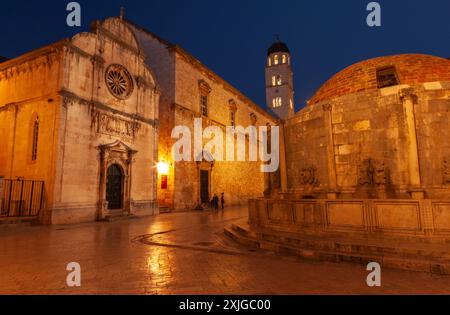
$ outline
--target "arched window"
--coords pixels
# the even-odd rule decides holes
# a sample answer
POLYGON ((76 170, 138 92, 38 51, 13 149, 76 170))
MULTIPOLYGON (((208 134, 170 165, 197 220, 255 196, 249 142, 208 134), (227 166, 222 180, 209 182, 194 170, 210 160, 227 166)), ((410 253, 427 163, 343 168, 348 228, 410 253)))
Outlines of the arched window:
POLYGON ((277 85, 281 86, 282 84, 282 76, 280 75, 278 75, 276 81, 277 85))
POLYGON ((276 76, 272 76, 272 86, 276 86, 276 76))
POLYGON ((274 64, 277 65, 279 64, 279 57, 280 56, 276 55, 274 57, 274 64))
POLYGON ((236 117, 237 107, 236 102, 232 99, 229 100, 230 119, 230 124, 232 127, 236 127, 236 117))
POLYGON ((268 66, 270 67, 272 65, 272 61, 270 57, 268 59, 268 66))
POLYGON ((36 117, 33 122, 32 129, 32 140, 31 155, 31 159, 32 161, 36 161, 37 160, 38 150, 39 130, 39 119, 40 118, 36 117))
POLYGON ((287 57, 284 53, 282 56, 282 63, 285 64, 287 63, 287 57))

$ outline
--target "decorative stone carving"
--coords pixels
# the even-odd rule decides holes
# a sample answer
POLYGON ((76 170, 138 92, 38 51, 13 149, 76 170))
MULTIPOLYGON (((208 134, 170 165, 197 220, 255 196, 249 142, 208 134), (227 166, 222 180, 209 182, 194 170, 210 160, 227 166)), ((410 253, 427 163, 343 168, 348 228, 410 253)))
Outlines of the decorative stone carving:
POLYGON ((309 186, 316 186, 318 183, 317 172, 317 168, 314 166, 308 166, 310 167, 303 168, 300 172, 300 182, 302 185, 309 186))
POLYGON ((325 111, 331 112, 332 110, 332 105, 330 104, 324 104, 322 108, 323 108, 324 112, 325 111))
POLYGON ((443 179, 443 184, 445 185, 449 185, 450 183, 450 157, 445 157, 443 161, 442 169, 443 179))
POLYGON ((358 181, 360 186, 381 186, 386 185, 388 181, 387 172, 384 162, 379 161, 375 160, 369 158, 369 159, 364 160, 361 164, 359 168, 359 176, 358 181))
POLYGON ((404 88, 406 89, 401 89, 399 92, 399 97, 402 102, 409 99, 410 100, 414 103, 416 103, 417 97, 414 93, 414 89, 412 88, 404 88))
POLYGON ((200 93, 204 95, 209 95, 211 93, 212 89, 209 84, 205 81, 203 80, 199 80, 198 82, 200 93))
POLYGON ((92 119, 91 123, 93 128, 95 128, 96 132, 105 134, 110 135, 124 137, 130 139, 134 139, 141 128, 141 124, 135 121, 128 120, 102 112, 94 108, 91 115, 92 119))
POLYGON ((91 61, 97 66, 102 67, 105 63, 105 61, 103 57, 99 55, 95 55, 91 57, 91 61))

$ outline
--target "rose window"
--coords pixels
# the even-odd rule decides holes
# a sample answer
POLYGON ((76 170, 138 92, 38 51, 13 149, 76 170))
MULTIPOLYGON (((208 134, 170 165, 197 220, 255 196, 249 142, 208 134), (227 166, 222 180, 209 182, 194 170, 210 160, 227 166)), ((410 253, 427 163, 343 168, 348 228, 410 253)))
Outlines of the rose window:
POLYGON ((120 99, 125 99, 129 97, 133 90, 133 81, 131 76, 127 70, 123 66, 119 65, 112 65, 107 68, 106 74, 106 83, 110 92, 116 97, 120 99))

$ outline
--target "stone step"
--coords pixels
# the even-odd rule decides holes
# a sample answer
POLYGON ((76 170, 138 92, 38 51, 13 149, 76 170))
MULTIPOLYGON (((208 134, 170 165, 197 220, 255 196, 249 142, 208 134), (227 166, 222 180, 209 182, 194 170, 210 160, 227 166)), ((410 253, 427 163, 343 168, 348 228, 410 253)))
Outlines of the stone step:
POLYGON ((287 255, 296 256, 306 259, 336 262, 351 262, 365 265, 371 262, 377 262, 386 268, 390 268, 434 273, 441 274, 450 274, 450 260, 447 251, 443 257, 439 256, 440 251, 417 249, 385 246, 385 247, 379 245, 354 243, 350 239, 345 242, 341 240, 315 239, 304 239, 299 235, 292 235, 290 241, 284 232, 283 236, 271 234, 267 231, 259 231, 240 225, 235 224, 225 230, 226 235, 241 245, 252 248, 272 251, 287 255))
POLYGON ((166 207, 160 207, 159 209, 159 213, 161 214, 165 214, 172 213, 172 210, 170 208, 166 207))
POLYGON ((114 213, 112 214, 106 215, 104 221, 109 222, 114 222, 118 221, 129 220, 134 218, 134 215, 127 214, 121 213, 114 213))
POLYGON ((231 228, 249 238, 266 240, 277 243, 281 243, 297 247, 326 250, 334 250, 342 252, 362 252, 370 254, 383 255, 400 255, 403 257, 425 257, 431 259, 437 259, 450 260, 450 245, 442 244, 420 244, 402 241, 389 241, 369 239, 349 238, 321 235, 314 236, 297 233, 271 233, 270 231, 256 230, 245 225, 238 225, 234 224, 231 228))
POLYGON ((16 218, 16 217, 12 218, 6 217, 0 217, 0 228, 10 228, 23 227, 39 225, 40 223, 39 218, 35 217, 20 217, 16 218))

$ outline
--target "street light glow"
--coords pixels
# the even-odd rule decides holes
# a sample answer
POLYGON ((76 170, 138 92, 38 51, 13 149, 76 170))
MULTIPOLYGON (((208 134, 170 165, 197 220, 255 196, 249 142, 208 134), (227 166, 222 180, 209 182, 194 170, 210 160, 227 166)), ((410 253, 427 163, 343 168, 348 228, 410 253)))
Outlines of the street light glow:
POLYGON ((159 174, 162 175, 168 175, 169 173, 170 165, 168 163, 161 161, 157 163, 157 169, 159 174))

